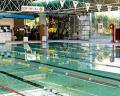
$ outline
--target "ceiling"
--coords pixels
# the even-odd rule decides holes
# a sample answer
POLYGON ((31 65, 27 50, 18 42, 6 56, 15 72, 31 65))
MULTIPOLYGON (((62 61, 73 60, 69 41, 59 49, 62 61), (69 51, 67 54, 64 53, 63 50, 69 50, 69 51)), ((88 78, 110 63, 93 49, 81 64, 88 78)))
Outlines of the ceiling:
POLYGON ((97 4, 98 3, 105 4, 109 4, 120 3, 120 0, 90 0, 91 2, 97 4))
POLYGON ((79 3, 76 10, 74 9, 73 4, 73 0, 66 0, 63 8, 61 8, 60 1, 58 0, 53 0, 50 2, 49 2, 48 6, 47 4, 44 0, 40 1, 41 0, 37 0, 32 3, 34 6, 44 6, 46 10, 45 12, 49 14, 63 14, 68 13, 66 14, 71 13, 76 13, 83 12, 87 12, 86 8, 85 3, 90 3, 91 5, 89 11, 90 12, 94 12, 98 11, 97 8, 96 4, 97 5, 98 4, 102 4, 101 12, 102 11, 108 11, 108 10, 107 6, 110 5, 112 6, 112 10, 118 10, 118 6, 120 6, 120 0, 74 0, 76 1, 80 2, 79 3))
POLYGON ((30 0, 0 0, 0 11, 20 11, 21 9, 22 4, 23 5, 28 6, 26 5, 31 5, 32 3, 32 1, 30 0))
POLYGON ((101 11, 107 11, 108 9, 107 10, 107 5, 112 5, 112 10, 117 10, 117 6, 120 6, 120 0, 75 0, 79 2, 79 3, 76 10, 74 9, 73 4, 73 0, 66 0, 66 1, 63 8, 61 8, 60 3, 60 1, 58 0, 53 0, 50 2, 49 2, 48 6, 45 1, 46 0, 0 0, 0 10, 1 14, 3 12, 16 13, 20 13, 21 7, 22 5, 29 6, 44 6, 46 10, 45 11, 46 14, 63 14, 67 13, 68 15, 68 13, 87 12, 86 10, 85 3, 89 3, 91 4, 90 9, 89 11, 92 12, 96 12, 97 10, 96 4, 102 4, 102 8, 101 11))

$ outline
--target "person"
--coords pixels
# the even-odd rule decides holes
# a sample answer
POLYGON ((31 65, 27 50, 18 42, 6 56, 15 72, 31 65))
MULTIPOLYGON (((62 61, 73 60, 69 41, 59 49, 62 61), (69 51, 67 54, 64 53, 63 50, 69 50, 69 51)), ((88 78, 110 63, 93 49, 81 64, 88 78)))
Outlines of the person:
POLYGON ((21 26, 19 29, 19 40, 22 41, 23 41, 23 39, 25 31, 24 27, 21 26))
POLYGON ((24 35, 24 37, 28 37, 29 29, 28 25, 27 27, 26 25, 24 29, 25 30, 24 35))
POLYGON ((34 25, 33 28, 31 30, 31 40, 36 40, 36 36, 37 30, 34 25))
POLYGON ((77 32, 77 40, 79 40, 79 32, 77 32))
POLYGON ((19 41, 20 40, 19 35, 19 28, 17 28, 15 33, 16 37, 16 40, 19 41))
POLYGON ((36 27, 37 31, 36 34, 37 38, 36 36, 37 40, 40 40, 40 37, 39 26, 36 27))

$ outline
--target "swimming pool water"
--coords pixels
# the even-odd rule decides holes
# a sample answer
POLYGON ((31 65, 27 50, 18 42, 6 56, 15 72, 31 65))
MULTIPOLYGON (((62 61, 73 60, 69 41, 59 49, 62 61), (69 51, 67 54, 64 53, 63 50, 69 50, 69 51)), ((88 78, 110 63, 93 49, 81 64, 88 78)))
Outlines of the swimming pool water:
MULTIPOLYGON (((46 86, 48 89, 58 90, 56 91, 60 93, 65 93, 69 96, 119 96, 120 92, 120 47, 116 45, 93 44, 88 43, 50 43, 46 46, 42 46, 45 44, 17 44, 7 45, 1 44, 0 51, 0 84, 11 88, 21 92, 23 91, 36 89, 39 88, 43 88, 43 90, 46 86)), ((0 88, 0 94, 5 94, 10 92, 2 88, 0 88)))

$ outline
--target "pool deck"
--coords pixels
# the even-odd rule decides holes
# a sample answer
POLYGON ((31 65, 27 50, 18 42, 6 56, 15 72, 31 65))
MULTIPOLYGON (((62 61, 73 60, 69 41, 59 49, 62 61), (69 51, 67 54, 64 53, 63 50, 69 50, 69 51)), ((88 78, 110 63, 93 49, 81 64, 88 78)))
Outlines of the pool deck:
MULTIPOLYGON (((97 44, 107 44, 116 45, 120 45, 120 42, 116 42, 116 43, 111 42, 111 40, 106 41, 108 40, 104 39, 101 39, 103 40, 99 39, 97 40, 84 41, 82 40, 50 40, 47 42, 58 42, 71 43, 84 43, 97 44)), ((11 42, 5 42, 8 43, 17 44, 21 44, 25 42, 21 41, 13 41, 11 42)), ((29 41, 29 43, 41 43, 41 41, 29 41)))

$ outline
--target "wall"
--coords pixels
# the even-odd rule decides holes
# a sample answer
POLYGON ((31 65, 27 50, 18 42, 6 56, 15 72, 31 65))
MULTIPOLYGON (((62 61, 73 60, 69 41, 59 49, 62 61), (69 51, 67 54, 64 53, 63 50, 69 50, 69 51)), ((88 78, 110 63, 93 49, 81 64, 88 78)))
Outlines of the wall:
POLYGON ((14 27, 21 26, 25 25, 24 24, 24 19, 14 19, 14 27))
POLYGON ((0 25, 10 25, 12 29, 13 26, 14 28, 14 19, 3 18, 5 19, 0 19, 0 25))
MULTIPOLYGON (((0 43, 3 43, 7 41, 11 41, 12 39, 12 33, 8 32, 1 32, 0 35, 0 43)), ((0 19, 0 25, 10 25, 11 30, 14 26, 14 19, 3 18, 5 19, 0 19)))

